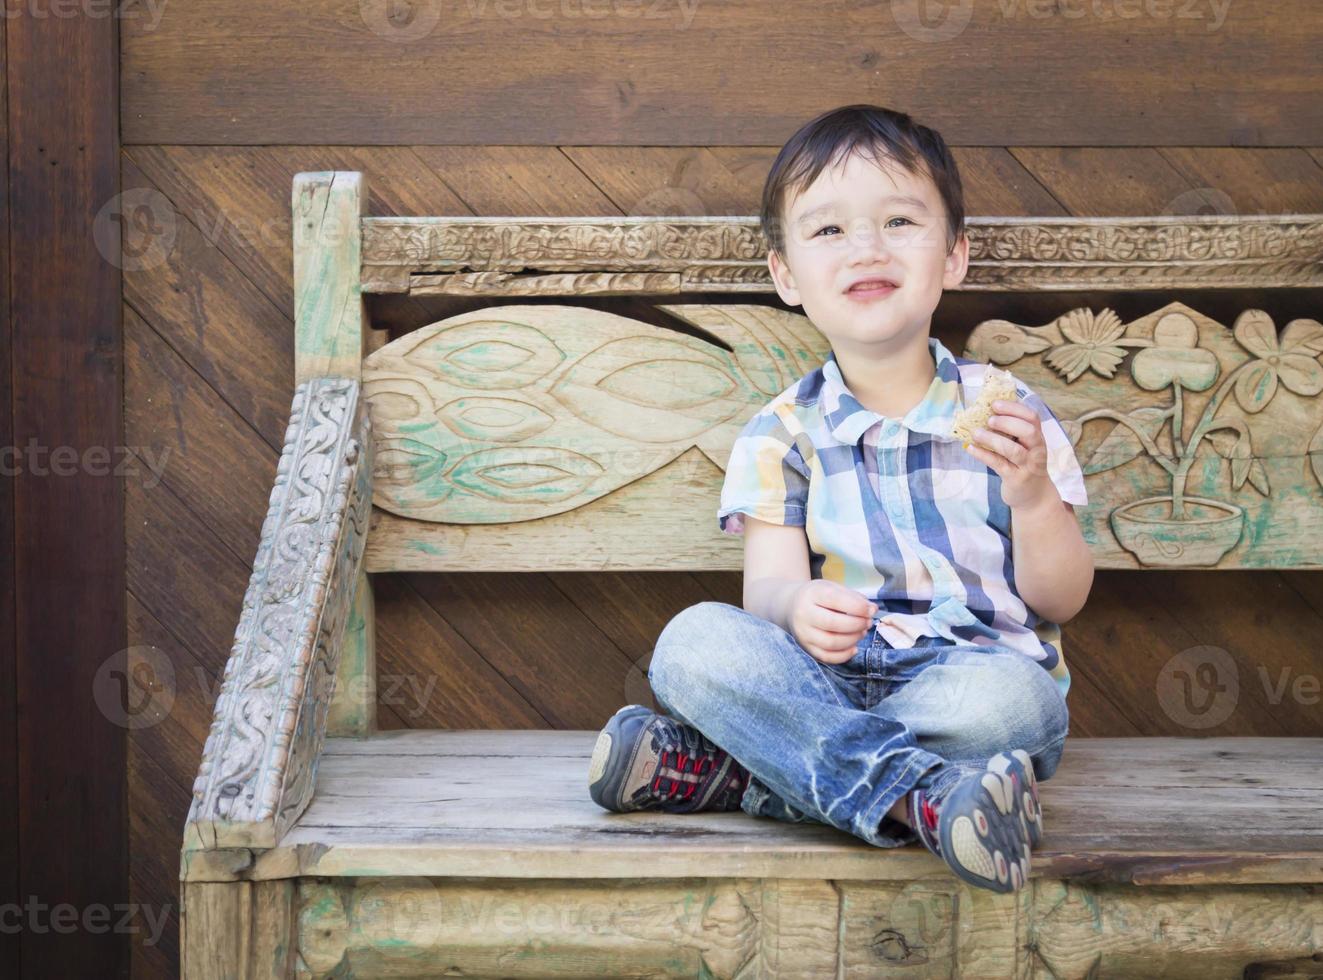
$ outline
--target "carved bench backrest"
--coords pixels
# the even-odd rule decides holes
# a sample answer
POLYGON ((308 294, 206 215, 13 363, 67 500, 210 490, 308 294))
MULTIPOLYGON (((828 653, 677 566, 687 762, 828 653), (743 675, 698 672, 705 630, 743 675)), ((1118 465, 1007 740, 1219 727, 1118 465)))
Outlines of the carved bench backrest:
MULTIPOLYGON (((705 570, 741 568, 742 542, 717 532, 715 514, 729 447, 747 417, 827 356, 829 345, 803 315, 755 303, 658 305, 694 331, 682 332, 572 303, 576 296, 643 296, 702 292, 773 294, 761 235, 753 218, 362 218, 366 190, 358 173, 299 174, 294 191, 295 230, 315 247, 296 247, 300 379, 330 372, 361 378, 374 430, 373 514, 365 561, 367 570, 705 570), (363 356, 363 291, 491 297, 495 305, 427 325, 363 356)), ((1172 302, 1128 323, 1106 308, 1079 308, 1041 326, 993 320, 977 325, 960 354, 1004 366, 1038 390, 1074 438, 1091 500, 1079 517, 1100 568, 1317 566, 1312 533, 1323 524, 1323 328, 1314 320, 1294 320, 1281 331, 1262 311, 1246 310, 1229 325, 1172 302)), ((964 290, 1027 290, 1314 286, 1323 284, 1323 215, 1264 218, 970 219, 971 263, 964 290)))

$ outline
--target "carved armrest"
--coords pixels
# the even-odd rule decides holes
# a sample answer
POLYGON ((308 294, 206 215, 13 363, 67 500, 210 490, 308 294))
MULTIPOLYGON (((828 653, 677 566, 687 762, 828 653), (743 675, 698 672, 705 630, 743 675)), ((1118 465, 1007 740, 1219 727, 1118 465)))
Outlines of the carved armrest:
POLYGON ((185 850, 275 846, 311 800, 342 643, 362 559, 371 503, 372 444, 369 419, 358 381, 323 376, 298 385, 252 573, 194 789, 184 840, 185 850))

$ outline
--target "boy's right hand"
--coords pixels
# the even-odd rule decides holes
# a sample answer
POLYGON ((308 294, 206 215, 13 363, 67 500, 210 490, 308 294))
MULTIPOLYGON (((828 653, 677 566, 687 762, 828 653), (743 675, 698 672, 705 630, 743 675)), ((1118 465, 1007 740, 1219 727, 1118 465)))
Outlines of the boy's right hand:
POLYGON ((844 663, 855 655, 857 645, 870 628, 872 618, 878 608, 858 592, 831 580, 813 579, 800 586, 792 595, 790 621, 792 634, 804 649, 819 661, 832 664, 844 663))

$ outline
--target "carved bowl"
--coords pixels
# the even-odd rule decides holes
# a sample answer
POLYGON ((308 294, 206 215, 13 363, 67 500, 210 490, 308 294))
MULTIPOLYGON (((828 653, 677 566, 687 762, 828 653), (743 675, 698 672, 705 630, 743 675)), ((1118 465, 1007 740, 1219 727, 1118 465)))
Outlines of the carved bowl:
POLYGON ((1110 516, 1110 524, 1119 543, 1139 560, 1141 565, 1158 566, 1215 566, 1241 538, 1245 510, 1237 504, 1189 495, 1184 498, 1185 516, 1179 519, 1171 518, 1172 496, 1166 495, 1133 501, 1115 509, 1110 516))

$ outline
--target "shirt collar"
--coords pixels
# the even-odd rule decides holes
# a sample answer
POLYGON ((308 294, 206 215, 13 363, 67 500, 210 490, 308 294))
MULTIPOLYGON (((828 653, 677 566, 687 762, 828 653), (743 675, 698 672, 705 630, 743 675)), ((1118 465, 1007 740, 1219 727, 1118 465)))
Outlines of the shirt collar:
MULTIPOLYGON (((937 370, 925 396, 900 420, 900 424, 911 431, 949 438, 955 414, 965 407, 958 365, 950 351, 935 337, 928 337, 928 344, 937 370)), ((854 445, 866 431, 886 417, 863 406, 845 385, 833 350, 822 367, 825 418, 835 438, 846 444, 854 445)))

